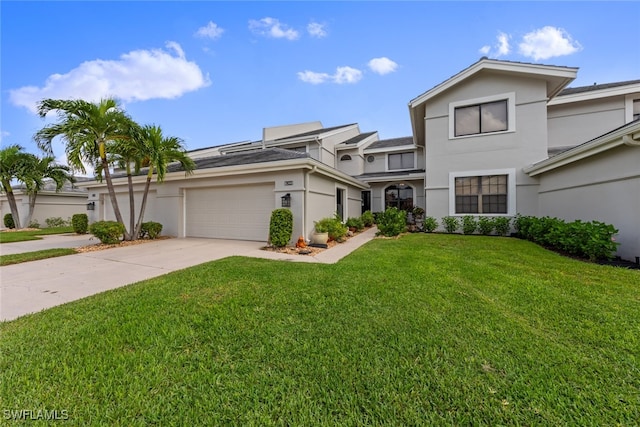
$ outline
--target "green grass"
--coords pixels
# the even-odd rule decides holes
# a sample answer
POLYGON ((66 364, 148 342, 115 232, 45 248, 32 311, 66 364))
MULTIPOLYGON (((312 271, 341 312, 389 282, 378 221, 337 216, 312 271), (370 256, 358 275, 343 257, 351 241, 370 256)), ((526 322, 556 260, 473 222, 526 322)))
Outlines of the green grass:
POLYGON ((0 255, 0 266, 4 266, 14 264, 50 258, 69 255, 77 253, 76 250, 69 248, 57 248, 53 249, 50 249, 17 254, 0 255))
POLYGON ((69 226, 70 227, 58 227, 46 228, 37 230, 4 232, 0 232, 0 243, 10 243, 33 240, 40 240, 41 238, 37 236, 56 234, 73 233, 73 228, 69 226))
POLYGON ((525 241, 496 237, 423 234, 373 241, 335 265, 280 262, 236 257, 208 263, 8 322, 0 324, 0 399, 3 409, 66 410, 73 425, 372 425, 637 425, 640 418, 640 272, 595 265, 565 258, 525 241))

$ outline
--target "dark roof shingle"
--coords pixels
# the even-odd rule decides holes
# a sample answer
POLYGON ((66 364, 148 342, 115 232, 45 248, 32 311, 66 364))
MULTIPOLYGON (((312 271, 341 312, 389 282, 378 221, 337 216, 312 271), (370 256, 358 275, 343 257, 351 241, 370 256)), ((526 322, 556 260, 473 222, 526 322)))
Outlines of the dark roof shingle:
POLYGON ((380 140, 373 143, 366 148, 366 150, 373 149, 389 148, 396 147, 400 146, 413 145, 413 139, 412 135, 407 137, 402 137, 390 139, 380 140))
POLYGON ((587 86, 583 86, 571 88, 567 88, 561 91, 557 96, 562 96, 593 91, 614 88, 619 87, 636 84, 640 84, 640 80, 632 80, 630 81, 617 82, 602 84, 595 84, 587 86))

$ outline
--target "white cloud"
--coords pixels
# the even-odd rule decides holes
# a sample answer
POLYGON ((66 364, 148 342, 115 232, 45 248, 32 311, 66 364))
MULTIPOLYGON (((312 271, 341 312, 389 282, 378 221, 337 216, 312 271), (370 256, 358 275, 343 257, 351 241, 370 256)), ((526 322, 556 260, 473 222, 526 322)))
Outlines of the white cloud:
POLYGON ((371 59, 368 63, 369 68, 374 72, 378 74, 383 75, 396 71, 398 64, 386 57, 381 57, 379 58, 375 58, 371 59))
POLYGON ((572 54, 582 50, 582 46, 576 41, 563 29, 550 26, 546 26, 526 34, 519 46, 520 53, 525 56, 533 58, 535 60, 542 60, 554 57, 572 54))
POLYGON ((309 34, 313 37, 319 38, 323 38, 327 36, 328 34, 326 30, 325 29, 325 25, 316 22, 312 22, 307 25, 307 30, 309 34))
POLYGON ((362 73, 360 70, 346 66, 342 67, 338 67, 334 76, 333 77, 334 82, 338 84, 343 84, 347 83, 350 84, 357 83, 362 77, 362 73))
POLYGON ((6 131, 0 131, 0 142, 2 142, 2 140, 6 137, 10 136, 10 133, 6 131))
POLYGON ((331 78, 330 74, 322 73, 318 73, 306 70, 305 71, 297 73, 299 79, 304 82, 309 83, 314 85, 323 83, 331 78))
POLYGON ((483 55, 488 56, 495 58, 508 55, 511 51, 510 44, 509 39, 510 41, 511 36, 503 32, 499 32, 497 36, 497 41, 494 46, 486 45, 479 49, 479 53, 483 55))
POLYGON ((187 60, 181 46, 175 42, 166 42, 166 49, 138 50, 124 54, 117 60, 103 60, 99 59, 85 62, 65 74, 53 74, 49 76, 43 86, 27 86, 10 90, 10 101, 15 105, 24 107, 35 113, 37 102, 45 98, 64 99, 83 99, 89 101, 96 101, 105 97, 115 97, 125 101, 140 101, 158 98, 171 99, 179 97, 185 93, 205 87, 211 84, 197 64, 187 60))
POLYGON ((274 38, 285 38, 289 40, 295 40, 299 37, 299 33, 285 25, 280 23, 278 19, 266 17, 259 20, 249 20, 249 28, 254 34, 274 38))
POLYGON ((206 26, 199 28, 195 34, 195 36, 203 38, 207 38, 215 40, 221 37, 225 30, 219 27, 216 23, 210 21, 206 26))
POLYGON ((362 77, 362 71, 348 66, 344 66, 342 67, 337 67, 335 74, 331 75, 326 73, 319 73, 307 70, 297 73, 298 78, 302 81, 307 83, 314 84, 314 85, 324 83, 329 81, 338 84, 353 84, 358 82, 362 77))

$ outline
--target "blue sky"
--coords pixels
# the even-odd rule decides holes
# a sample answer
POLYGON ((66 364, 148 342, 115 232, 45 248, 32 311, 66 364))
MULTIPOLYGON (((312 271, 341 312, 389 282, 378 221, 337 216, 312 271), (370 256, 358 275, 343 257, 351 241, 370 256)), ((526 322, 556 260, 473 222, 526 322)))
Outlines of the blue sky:
MULTIPOLYGON (((358 122, 362 132, 378 130, 382 140, 411 134, 407 102, 478 60, 482 56, 509 60, 581 67, 573 86, 640 79, 640 2, 147 2, 29 2, 1 1, 1 21, 1 144, 19 144, 37 154, 32 135, 47 122, 34 115, 35 102, 43 98, 79 98, 94 100, 110 95, 121 99, 126 110, 139 124, 159 124, 166 134, 182 138, 190 149, 261 138, 263 127, 320 120, 327 127, 358 122)), ((55 145, 56 154, 63 160, 62 144, 55 145)))

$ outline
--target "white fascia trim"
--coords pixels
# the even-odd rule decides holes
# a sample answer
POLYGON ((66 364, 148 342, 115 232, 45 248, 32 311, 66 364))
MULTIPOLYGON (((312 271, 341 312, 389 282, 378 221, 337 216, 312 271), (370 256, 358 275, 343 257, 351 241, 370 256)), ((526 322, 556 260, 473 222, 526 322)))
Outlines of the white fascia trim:
POLYGON ((390 182, 388 183, 405 181, 422 180, 424 179, 426 174, 424 172, 422 173, 411 174, 403 175, 385 176, 366 178, 365 182, 369 183, 390 182))
POLYGON ((334 147, 336 151, 346 150, 359 148, 366 144, 378 141, 376 140, 377 134, 373 134, 368 137, 365 138, 356 144, 347 146, 348 145, 342 145, 342 143, 338 143, 334 147))
POLYGON ((391 147, 387 148, 367 149, 365 148, 363 151, 364 154, 387 153, 403 152, 416 151, 418 147, 415 145, 402 145, 404 146, 391 147))
POLYGON ((598 99, 608 97, 627 95, 635 93, 639 95, 635 97, 637 99, 640 94, 640 83, 637 83, 626 86, 622 86, 598 90, 594 90, 586 92, 573 94, 556 96, 556 97, 548 102, 550 106, 598 99))
MULTIPOLYGON (((625 96, 625 123, 629 123, 629 122, 633 121, 633 105, 635 100, 640 100, 640 89, 638 89, 638 93, 629 94, 625 96)), ((637 85, 640 87, 640 84, 637 85)))
POLYGON ((476 216, 515 216, 517 212, 516 205, 516 168, 509 168, 505 169, 499 169, 481 170, 469 171, 449 172, 449 216, 459 216, 470 215, 468 214, 459 214, 455 212, 455 178, 473 176, 502 175, 508 175, 508 181, 507 208, 507 214, 470 214, 476 216))
POLYGON ((265 141, 266 146, 270 147, 301 142, 312 142, 321 139, 339 134, 351 129, 358 128, 358 124, 352 124, 335 129, 327 132, 323 132, 313 135, 309 135, 298 137, 284 138, 278 139, 280 140, 265 141))
POLYGON ((489 70, 498 71, 529 74, 552 77, 560 77, 570 81, 575 80, 578 68, 553 66, 536 64, 515 63, 486 59, 482 59, 449 79, 410 101, 409 106, 410 109, 414 108, 431 98, 443 92, 480 71, 485 69, 489 70))
POLYGON ((640 139, 640 122, 630 128, 626 127, 617 131, 576 147, 567 151, 561 153, 523 169, 525 173, 532 177, 555 169, 611 149, 625 144, 625 140, 636 140, 640 139))
POLYGON ((516 132, 516 96, 515 92, 506 93, 500 94, 477 98, 452 102, 449 103, 449 114, 448 118, 449 132, 449 138, 450 140, 484 136, 516 132), (466 135, 460 136, 455 136, 455 108, 463 106, 469 106, 497 101, 501 101, 507 99, 508 115, 507 119, 508 129, 504 131, 466 135))

